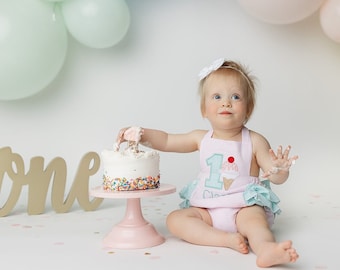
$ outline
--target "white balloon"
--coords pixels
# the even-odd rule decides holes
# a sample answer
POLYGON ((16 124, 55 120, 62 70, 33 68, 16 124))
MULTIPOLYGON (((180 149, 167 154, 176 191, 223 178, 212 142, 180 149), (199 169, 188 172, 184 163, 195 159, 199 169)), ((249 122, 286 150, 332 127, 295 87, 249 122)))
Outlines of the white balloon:
POLYGON ((250 14, 258 19, 268 23, 277 24, 289 24, 297 22, 302 20, 306 18, 311 15, 319 9, 321 5, 324 0, 238 0, 241 6, 250 14))
POLYGON ((336 42, 340 43, 340 0, 328 0, 324 2, 325 3, 321 6, 320 13, 320 23, 325 34, 331 39, 336 42))
POLYGON ((108 48, 118 43, 126 34, 130 24, 130 14, 129 9, 124 0, 69 0, 62 3, 62 10, 67 28, 72 36, 81 43, 88 47, 97 48, 108 48))

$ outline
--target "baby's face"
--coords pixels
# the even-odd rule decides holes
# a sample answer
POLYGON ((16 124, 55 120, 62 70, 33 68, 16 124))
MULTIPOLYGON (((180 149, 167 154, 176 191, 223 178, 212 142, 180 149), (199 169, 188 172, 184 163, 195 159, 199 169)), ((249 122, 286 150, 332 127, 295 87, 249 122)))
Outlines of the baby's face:
POLYGON ((247 107, 246 98, 244 94, 244 90, 241 86, 239 75, 232 70, 228 69, 219 69, 208 76, 203 86, 205 97, 203 116, 209 120, 213 128, 222 129, 239 127, 243 126, 246 119, 247 107))

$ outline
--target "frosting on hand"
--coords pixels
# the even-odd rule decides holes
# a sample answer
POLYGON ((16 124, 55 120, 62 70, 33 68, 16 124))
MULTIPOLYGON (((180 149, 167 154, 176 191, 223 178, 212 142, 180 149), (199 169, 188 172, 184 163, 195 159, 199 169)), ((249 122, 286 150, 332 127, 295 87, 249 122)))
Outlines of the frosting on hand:
POLYGON ((133 151, 134 152, 139 152, 138 147, 138 145, 140 141, 143 134, 143 129, 140 127, 128 127, 130 128, 122 129, 119 134, 117 141, 115 145, 115 150, 118 151, 119 151, 120 147, 120 144, 125 141, 129 142, 128 143, 128 149, 133 151))

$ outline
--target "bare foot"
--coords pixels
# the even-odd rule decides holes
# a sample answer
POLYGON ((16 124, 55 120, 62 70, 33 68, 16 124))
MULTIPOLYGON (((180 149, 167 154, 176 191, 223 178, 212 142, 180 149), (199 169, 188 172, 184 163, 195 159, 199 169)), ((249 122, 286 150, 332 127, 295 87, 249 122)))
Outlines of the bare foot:
POLYGON ((244 237, 239 233, 228 233, 227 246, 227 247, 235 250, 241 253, 246 254, 249 252, 249 249, 246 241, 244 237))
POLYGON ((292 242, 290 241, 284 241, 286 242, 276 243, 271 243, 271 242, 264 244, 260 251, 257 255, 257 265, 260 267, 269 267, 275 265, 295 262, 298 258, 299 256, 296 251, 292 246, 292 242))

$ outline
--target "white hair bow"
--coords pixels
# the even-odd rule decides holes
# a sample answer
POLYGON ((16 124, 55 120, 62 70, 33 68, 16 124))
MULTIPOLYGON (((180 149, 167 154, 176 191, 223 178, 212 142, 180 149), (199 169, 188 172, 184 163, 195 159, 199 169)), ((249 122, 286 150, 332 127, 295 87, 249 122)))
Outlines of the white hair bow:
POLYGON ((203 68, 200 72, 198 76, 200 81, 207 77, 208 75, 212 73, 212 72, 217 70, 224 64, 225 60, 224 58, 220 58, 220 59, 215 60, 210 66, 203 68))

